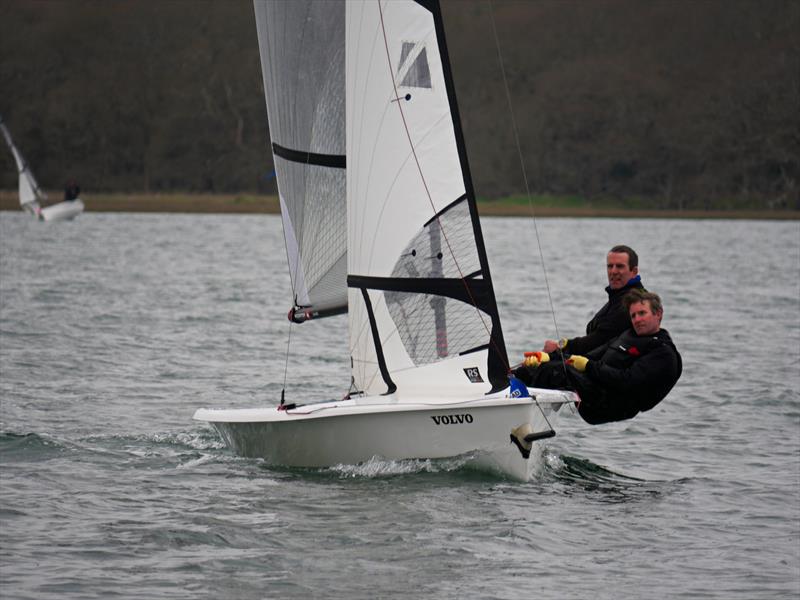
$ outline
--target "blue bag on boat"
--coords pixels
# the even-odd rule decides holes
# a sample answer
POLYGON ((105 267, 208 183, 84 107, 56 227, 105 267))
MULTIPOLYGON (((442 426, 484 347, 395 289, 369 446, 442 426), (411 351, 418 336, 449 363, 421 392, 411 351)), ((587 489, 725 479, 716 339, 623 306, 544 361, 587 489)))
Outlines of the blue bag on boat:
POLYGON ((510 397, 530 397, 530 394, 525 384, 517 378, 511 376, 509 377, 510 387, 510 397))

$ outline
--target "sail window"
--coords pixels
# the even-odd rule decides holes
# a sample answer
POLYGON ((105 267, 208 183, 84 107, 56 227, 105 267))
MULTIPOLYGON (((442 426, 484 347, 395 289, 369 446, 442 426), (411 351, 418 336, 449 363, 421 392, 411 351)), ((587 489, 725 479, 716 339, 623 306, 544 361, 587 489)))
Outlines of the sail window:
POLYGON ((428 223, 415 235, 398 259, 391 274, 391 278, 463 278, 481 269, 468 205, 465 197, 428 223))
POLYGON ((402 87, 431 88, 431 75, 427 57, 426 49, 423 43, 403 42, 401 52, 397 75, 397 79, 402 87))
MULTIPOLYGON (((480 315, 474 306, 467 303, 437 295, 400 292, 385 292, 386 303, 406 351, 416 366, 430 364, 451 356, 456 356, 487 344, 488 336, 480 315)), ((490 316, 484 315, 485 320, 490 322, 490 316)))
POLYGON ((463 277, 479 275, 480 267, 468 204, 465 197, 451 205, 424 226, 414 237, 396 262, 391 275, 391 279, 416 279, 419 292, 401 291, 386 291, 387 307, 408 354, 417 365, 427 364, 472 350, 476 347, 487 344, 487 332, 478 310, 470 303, 449 296, 442 286, 449 282, 463 292, 463 287, 460 281, 463 277))

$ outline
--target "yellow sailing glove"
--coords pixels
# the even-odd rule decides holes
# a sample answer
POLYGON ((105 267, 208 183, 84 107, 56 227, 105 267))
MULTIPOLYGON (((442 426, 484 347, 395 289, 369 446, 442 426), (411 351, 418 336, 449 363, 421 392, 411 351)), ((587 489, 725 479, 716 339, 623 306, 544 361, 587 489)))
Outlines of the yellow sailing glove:
POLYGON ((586 357, 578 355, 572 355, 567 359, 566 363, 574 367, 580 372, 585 372, 586 366, 589 361, 586 357))
POLYGON ((523 365, 527 367, 537 367, 541 365, 541 364, 550 360, 549 354, 545 352, 539 351, 534 352, 525 352, 524 355, 523 365))

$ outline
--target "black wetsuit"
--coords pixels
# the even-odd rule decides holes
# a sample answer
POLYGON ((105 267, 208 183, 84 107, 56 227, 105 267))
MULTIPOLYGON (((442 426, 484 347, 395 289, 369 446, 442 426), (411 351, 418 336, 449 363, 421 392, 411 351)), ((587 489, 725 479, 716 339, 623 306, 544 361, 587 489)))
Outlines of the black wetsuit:
POLYGON ((64 201, 72 201, 77 200, 80 194, 80 188, 78 184, 73 181, 69 181, 65 186, 65 190, 64 201))
POLYGON ((586 335, 568 340, 565 352, 571 354, 585 355, 592 350, 610 341, 631 327, 630 318, 622 302, 624 296, 632 289, 644 289, 638 275, 621 288, 616 290, 606 287, 606 291, 609 299, 605 305, 600 309, 586 326, 586 335))
POLYGON ((668 332, 663 329, 651 336, 637 336, 633 329, 629 329, 617 338, 587 354, 588 361, 585 372, 580 372, 571 366, 565 366, 558 356, 537 368, 519 367, 514 374, 527 384, 536 387, 548 389, 570 389, 576 391, 582 399, 577 409, 582 418, 590 424, 597 424, 628 419, 657 405, 669 392, 682 374, 682 360, 668 332))

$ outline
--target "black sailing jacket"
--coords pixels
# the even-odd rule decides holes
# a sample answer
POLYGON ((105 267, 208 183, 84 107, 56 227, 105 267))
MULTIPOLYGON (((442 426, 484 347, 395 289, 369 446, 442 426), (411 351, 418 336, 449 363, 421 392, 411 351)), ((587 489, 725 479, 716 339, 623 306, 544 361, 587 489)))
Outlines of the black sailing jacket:
POLYGON ((581 398, 581 402, 578 408, 580 414, 587 422, 595 424, 632 418, 641 411, 647 411, 655 406, 668 394, 682 374, 682 360, 667 330, 663 329, 651 336, 638 336, 633 329, 629 329, 620 336, 587 354, 588 362, 584 373, 579 373, 570 367, 571 378, 581 398))
POLYGON ((624 296, 632 289, 644 289, 638 276, 616 291, 607 286, 608 301, 595 315, 586 327, 586 336, 569 339, 565 351, 570 354, 585 355, 592 350, 608 342, 628 329, 631 325, 630 318, 622 302, 624 296))

